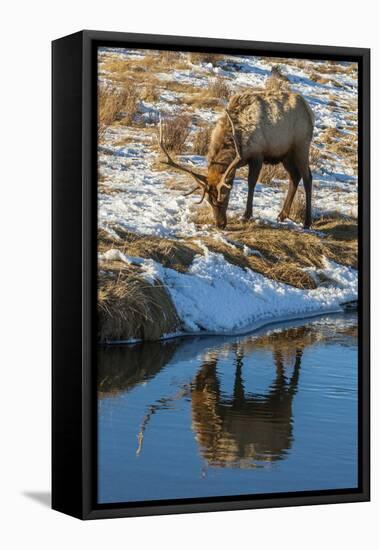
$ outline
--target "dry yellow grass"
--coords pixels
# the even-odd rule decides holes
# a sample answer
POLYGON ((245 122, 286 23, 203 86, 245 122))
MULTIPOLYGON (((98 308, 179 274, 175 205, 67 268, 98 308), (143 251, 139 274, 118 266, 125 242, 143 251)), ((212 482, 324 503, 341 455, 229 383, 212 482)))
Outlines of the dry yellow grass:
MULTIPOLYGON (((328 276, 321 274, 317 283, 306 268, 324 268, 324 259, 332 260, 344 265, 357 267, 357 227, 356 220, 337 217, 318 219, 314 224, 314 228, 322 232, 323 236, 314 233, 260 225, 253 221, 246 223, 232 217, 229 222, 227 231, 222 232, 223 239, 218 238, 219 233, 215 230, 215 236, 202 236, 202 242, 210 251, 223 255, 226 261, 243 269, 251 269, 271 279, 302 289, 316 288, 317 284, 329 284, 328 276)), ((180 324, 175 308, 167 291, 160 281, 152 282, 145 279, 139 266, 125 264, 119 261, 101 261, 99 267, 98 304, 99 310, 99 340, 104 343, 108 340, 138 338, 152 340, 179 329, 180 324)), ((196 256, 205 253, 193 237, 176 240, 137 235, 120 231, 117 240, 100 230, 98 244, 99 253, 112 249, 117 249, 130 256, 153 259, 162 265, 181 272, 187 272, 196 256)))
POLYGON ((189 61, 193 64, 195 65, 204 64, 210 63, 214 65, 219 61, 225 58, 222 54, 218 54, 207 52, 192 52, 190 53, 189 54, 189 61))
MULTIPOLYGON (((175 307, 166 289, 159 280, 154 283, 146 279, 138 266, 126 265, 122 262, 101 260, 99 266, 98 293, 98 320, 99 332, 98 337, 100 342, 105 342, 109 340, 127 340, 133 338, 148 340, 156 340, 164 334, 177 331, 179 327, 179 322, 175 307)), ((196 243, 169 240, 156 237, 143 237, 129 232, 120 232, 120 237, 116 239, 101 229, 98 234, 98 251, 102 253, 111 249, 116 249, 130 256, 153 259, 162 265, 181 272, 187 271, 196 255, 202 253, 201 249, 196 243)))
POLYGON ((201 108, 212 108, 219 111, 232 94, 230 86, 227 79, 222 77, 218 77, 210 80, 209 85, 201 90, 191 86, 186 88, 182 88, 185 94, 181 99, 182 102, 196 109, 201 108))
POLYGON ((205 156, 207 155, 209 145, 211 136, 212 130, 210 126, 204 126, 199 128, 195 134, 193 140, 193 153, 198 155, 205 156))
POLYGON ((349 218, 344 219, 337 215, 334 217, 328 216, 315 221, 313 225, 314 228, 321 231, 329 238, 338 241, 352 241, 355 248, 358 235, 358 230, 357 219, 349 218))
POLYGON ((356 220, 328 219, 318 220, 314 225, 315 229, 326 233, 324 238, 312 233, 259 225, 252 221, 247 223, 235 218, 230 218, 228 225, 228 230, 222 234, 236 245, 231 247, 219 240, 209 238, 204 241, 211 251, 222 253, 227 261, 244 268, 248 267, 272 279, 300 288, 315 288, 315 282, 303 268, 322 268, 324 264, 324 258, 349 266, 357 267, 357 242, 353 235, 356 230, 356 220), (247 257, 244 253, 242 245, 246 245, 251 252, 247 257))
MULTIPOLYGON (((312 233, 259 225, 253 222, 244 223, 231 216, 227 230, 221 234, 235 245, 230 246, 221 240, 211 236, 202 240, 210 250, 222 254, 227 262, 245 269, 252 269, 272 279, 301 288, 314 288, 317 284, 304 268, 323 268, 323 257, 356 267, 357 263, 357 220, 330 216, 326 219, 315 220, 313 227, 323 233, 323 237, 312 233)), ((156 102, 162 89, 178 92, 180 102, 189 106, 189 110, 206 107, 214 112, 222 109, 230 91, 227 77, 211 80, 208 88, 203 89, 189 83, 170 80, 162 82, 158 73, 168 73, 172 68, 181 69, 189 68, 190 64, 209 63, 216 64, 223 58, 214 54, 194 53, 182 55, 176 52, 150 51, 144 58, 121 60, 111 55, 104 57, 101 66, 115 86, 111 89, 117 93, 99 99, 103 108, 99 121, 103 130, 110 124, 126 124, 134 118, 125 111, 125 91, 130 87, 134 89, 134 110, 138 100, 156 102)), ((100 324, 102 342, 117 333, 121 339, 133 337, 155 338, 177 326, 178 321, 174 307, 165 288, 145 280, 138 266, 126 266, 119 262, 103 262, 99 288, 100 324)), ((154 259, 161 264, 181 272, 187 272, 196 255, 204 252, 193 239, 184 237, 181 241, 139 236, 119 231, 119 239, 115 240, 100 232, 99 245, 100 253, 114 247, 131 256, 154 259)), ((322 149, 313 146, 311 153, 311 169, 315 170, 321 166, 324 158, 330 160, 335 152, 356 168, 356 146, 357 136, 337 129, 327 129, 316 137, 315 143, 324 145, 322 149)), ((353 74, 354 67, 320 63, 316 65, 306 60, 288 60, 288 64, 302 69, 311 78, 321 83, 339 85, 333 78, 333 72, 353 74)), ((189 131, 190 116, 180 115, 181 121, 173 120, 172 129, 166 128, 167 147, 177 153, 183 152, 189 131)), ((338 90, 328 94, 328 88, 324 88, 331 107, 349 111, 345 119, 354 122, 357 118, 357 103, 340 99, 338 90)), ((269 184, 274 180, 289 180, 282 164, 273 166, 264 166, 259 179, 262 183, 269 184)), ((203 127, 194 136, 192 152, 203 155, 207 153, 211 127, 203 127)), ((207 223, 213 226, 213 217, 208 207, 197 207, 192 218, 200 228, 207 223)), ((304 210, 304 197, 300 188, 291 211, 291 219, 302 222, 304 210)), ((190 182, 177 175, 167 184, 178 191, 187 189, 190 182)), ((105 182, 100 182, 102 192, 111 192, 105 182)), ((248 172, 240 169, 239 176, 245 178, 248 172)), ((144 127, 141 137, 150 130, 144 127)), ((198 121, 196 110, 192 120, 198 121)), ((272 63, 283 63, 279 58, 272 63)), ((120 138, 121 146, 124 138, 120 138)))
POLYGON ((174 240, 151 236, 143 236, 127 232, 122 232, 118 230, 119 239, 115 240, 103 231, 99 231, 98 240, 98 249, 100 253, 104 252, 111 248, 115 248, 130 256, 153 259, 162 265, 180 272, 186 272, 192 263, 195 256, 202 253, 202 249, 195 243, 190 240, 174 240))
POLYGON ((209 95, 206 91, 197 91, 185 95, 181 98, 181 102, 186 105, 193 109, 197 109, 201 108, 203 109, 208 108, 206 109, 220 110, 221 108, 220 98, 209 95))
POLYGON ((218 77, 211 80, 210 84, 207 90, 208 95, 212 97, 218 98, 223 100, 227 100, 231 94, 231 89, 227 79, 222 77, 218 77))
POLYGON ((341 158, 357 173, 358 165, 358 152, 357 143, 358 137, 356 132, 344 132, 338 128, 328 128, 323 131, 320 137, 320 141, 325 145, 324 153, 326 152, 338 155, 341 158))
POLYGON ((311 276, 302 269, 304 267, 322 267, 322 261, 313 257, 304 250, 297 252, 292 251, 289 247, 285 246, 285 241, 286 235, 273 238, 273 234, 267 233, 263 234, 258 230, 253 238, 247 234, 241 238, 241 233, 236 240, 233 233, 233 242, 238 244, 234 248, 220 241, 210 239, 206 241, 208 247, 212 252, 221 253, 228 262, 243 268, 251 269, 271 279, 304 289, 317 287, 311 276), (250 251, 250 255, 245 255, 243 248, 244 244, 250 251), (301 262, 297 261, 301 257, 301 262))
POLYGON ((165 71, 174 68, 179 70, 188 68, 188 59, 179 52, 171 51, 166 51, 152 50, 147 52, 144 56, 138 57, 138 59, 121 59, 117 58, 111 54, 104 56, 100 65, 101 70, 111 73, 113 79, 121 81, 125 78, 131 75, 138 79, 145 78, 147 74, 151 74, 165 71))
POLYGON ((140 99, 151 103, 155 102, 159 99, 159 95, 160 89, 156 83, 155 81, 151 81, 146 83, 146 84, 142 89, 140 95, 140 99))
POLYGON ((274 165, 270 164, 264 164, 261 170, 259 177, 259 181, 264 184, 269 185, 275 180, 284 180, 288 179, 288 175, 282 164, 279 163, 274 165))
POLYGON ((158 340, 163 334, 174 332, 179 328, 179 321, 175 307, 166 289, 159 281, 154 284, 146 280, 136 267, 126 266, 120 262, 113 262, 107 266, 100 266, 98 281, 98 341, 102 343, 112 340, 128 340, 132 338, 147 340, 158 340))
POLYGON ((176 116, 164 119, 162 124, 163 128, 164 143, 168 151, 172 151, 176 153, 181 153, 185 151, 186 141, 190 132, 191 117, 188 115, 183 113, 176 116))
POLYGON ((99 87, 98 94, 98 133, 100 137, 104 134, 106 128, 116 121, 118 117, 122 116, 125 121, 130 125, 137 110, 137 91, 133 83, 131 81, 128 85, 121 89, 108 85, 99 87))
MULTIPOLYGON (((231 216, 227 229, 223 234, 229 243, 211 236, 202 238, 202 242, 212 251, 223 255, 226 261, 245 269, 252 269, 272 279, 301 288, 315 288, 315 282, 303 268, 323 268, 325 258, 336 261, 341 264, 356 267, 357 261, 356 221, 352 219, 334 218, 326 218, 315 221, 314 228, 326 235, 322 237, 314 233, 260 225, 252 221, 247 223, 231 216)), ((100 252, 114 247, 131 256, 154 259, 161 264, 181 272, 186 272, 191 265, 196 255, 204 253, 201 248, 191 237, 179 241, 154 237, 142 237, 126 233, 117 241, 102 238, 99 245, 100 252)), ((211 213, 204 209, 200 209, 200 216, 207 216, 205 222, 212 223, 211 213)))

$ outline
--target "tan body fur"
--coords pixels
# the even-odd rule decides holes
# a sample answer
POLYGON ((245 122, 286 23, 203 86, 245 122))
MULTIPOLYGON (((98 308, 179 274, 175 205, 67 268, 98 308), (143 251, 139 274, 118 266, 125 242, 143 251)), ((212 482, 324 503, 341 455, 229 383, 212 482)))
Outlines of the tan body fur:
MULTIPOLYGON (((228 109, 240 136, 243 158, 246 162, 253 157, 260 156, 268 162, 275 160, 280 161, 292 150, 303 154, 308 153, 313 133, 313 115, 307 103, 301 95, 279 89, 274 91, 250 92, 233 96, 228 105, 228 109)), ((208 154, 208 161, 210 166, 221 161, 226 166, 234 156, 234 147, 230 135, 230 128, 226 115, 222 115, 213 131, 208 154)))
MULTIPOLYGON (((249 166, 247 203, 244 217, 247 221, 252 216, 254 191, 263 163, 276 164, 281 162, 289 175, 289 185, 288 192, 278 219, 282 221, 289 216, 294 196, 301 178, 304 185, 306 201, 304 227, 309 228, 312 222, 312 176, 309 165, 309 155, 314 125, 314 117, 310 107, 302 95, 291 91, 288 79, 274 67, 264 89, 234 95, 230 100, 225 112, 218 121, 212 133, 208 153, 208 171, 206 176, 175 162, 168 153, 163 141, 162 125, 160 125, 160 146, 167 158, 166 163, 191 175, 203 191, 200 203, 205 197, 212 208, 216 225, 222 229, 226 227, 228 202, 236 170, 245 165, 249 166)), ((194 192, 195 188, 186 194, 194 192)))
MULTIPOLYGON (((236 134, 239 140, 242 159, 237 167, 248 164, 250 169, 249 190, 254 187, 263 163, 275 164, 279 162, 283 163, 290 176, 289 200, 286 200, 282 211, 279 215, 279 219, 283 219, 289 215, 290 207, 300 179, 303 177, 308 203, 310 203, 311 176, 309 166, 309 152, 313 134, 314 120, 313 113, 303 97, 289 90, 288 83, 275 79, 277 86, 271 85, 268 89, 258 92, 246 92, 232 97, 227 108, 230 116, 234 123, 236 134)), ((208 184, 215 187, 235 155, 235 150, 228 118, 225 113, 218 121, 213 131, 208 154, 208 184)), ((308 204, 308 216, 304 225, 309 226, 311 222, 310 204, 308 204)), ((245 218, 251 218, 252 210, 248 203, 245 218)), ((228 192, 223 202, 227 206, 228 192)), ((230 176, 233 180, 235 172, 230 176)))

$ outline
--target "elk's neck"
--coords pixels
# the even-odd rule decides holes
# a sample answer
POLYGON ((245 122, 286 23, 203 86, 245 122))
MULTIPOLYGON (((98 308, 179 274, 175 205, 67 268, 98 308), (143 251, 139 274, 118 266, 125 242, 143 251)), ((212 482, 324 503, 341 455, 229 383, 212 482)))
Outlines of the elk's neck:
POLYGON ((208 171, 207 176, 208 182, 211 186, 215 186, 217 185, 226 169, 227 165, 223 165, 216 163, 209 163, 208 166, 208 171))
POLYGON ((208 180, 211 185, 216 185, 228 167, 235 157, 236 154, 231 132, 226 132, 223 120, 221 120, 214 131, 208 153, 208 180))
POLYGON ((229 148, 222 151, 216 156, 213 158, 208 158, 208 175, 207 173, 208 182, 212 185, 217 185, 220 179, 230 164, 233 160, 235 155, 234 151, 230 148, 229 148))

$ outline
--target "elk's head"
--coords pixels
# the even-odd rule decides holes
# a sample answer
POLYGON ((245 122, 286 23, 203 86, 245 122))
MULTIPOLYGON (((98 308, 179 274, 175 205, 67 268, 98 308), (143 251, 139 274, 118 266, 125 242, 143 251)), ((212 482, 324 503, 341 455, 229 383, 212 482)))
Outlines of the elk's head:
POLYGON ((215 223, 218 228, 223 229, 227 226, 227 210, 229 201, 229 197, 236 168, 241 160, 240 148, 236 136, 234 125, 228 110, 225 111, 231 127, 232 133, 232 137, 236 153, 234 158, 223 173, 213 171, 210 167, 208 170, 208 175, 206 176, 195 171, 174 161, 167 151, 163 139, 162 121, 160 119, 159 134, 159 145, 166 157, 166 164, 171 166, 191 175, 196 182, 196 186, 184 195, 187 196, 200 189, 202 194, 198 204, 202 203, 205 199, 211 206, 215 223))

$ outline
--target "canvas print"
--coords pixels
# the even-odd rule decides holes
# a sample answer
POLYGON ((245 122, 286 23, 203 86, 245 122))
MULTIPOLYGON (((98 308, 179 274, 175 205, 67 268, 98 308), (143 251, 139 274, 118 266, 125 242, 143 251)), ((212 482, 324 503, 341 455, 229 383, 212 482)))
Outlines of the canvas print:
POLYGON ((348 61, 109 47, 99 47, 97 53, 97 155, 98 272, 97 289, 97 502, 101 504, 295 493, 356 488, 358 484, 358 314, 358 64, 348 61))

